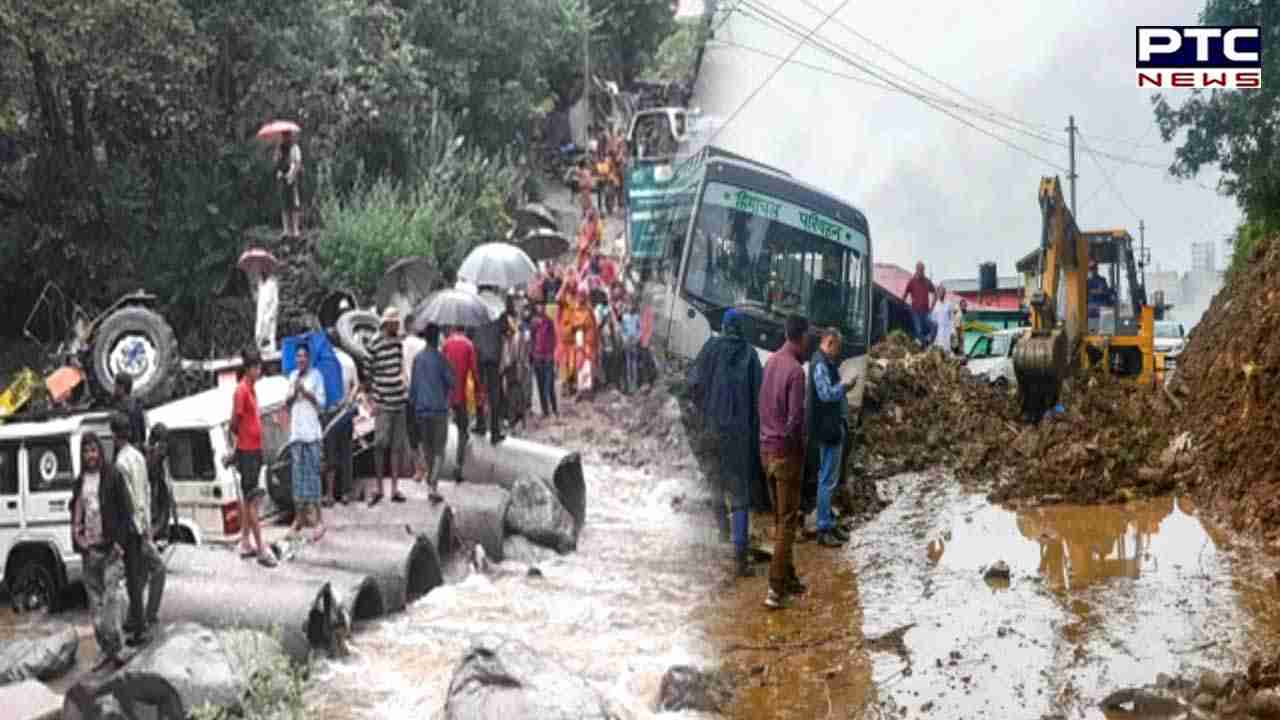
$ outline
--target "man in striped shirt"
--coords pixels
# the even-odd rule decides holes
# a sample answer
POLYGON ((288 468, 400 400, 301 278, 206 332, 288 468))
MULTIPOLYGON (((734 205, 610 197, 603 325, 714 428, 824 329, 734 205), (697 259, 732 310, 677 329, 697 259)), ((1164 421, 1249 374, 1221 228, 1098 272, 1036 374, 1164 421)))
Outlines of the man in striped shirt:
POLYGON ((401 321, 398 309, 390 307, 383 311, 381 327, 383 333, 368 345, 369 357, 368 376, 374 402, 375 426, 374 465, 377 487, 369 502, 370 508, 383 500, 383 467, 391 478, 392 502, 405 502, 405 496, 398 490, 398 466, 408 450, 407 420, 405 412, 408 395, 405 381, 403 344, 399 334, 401 321))

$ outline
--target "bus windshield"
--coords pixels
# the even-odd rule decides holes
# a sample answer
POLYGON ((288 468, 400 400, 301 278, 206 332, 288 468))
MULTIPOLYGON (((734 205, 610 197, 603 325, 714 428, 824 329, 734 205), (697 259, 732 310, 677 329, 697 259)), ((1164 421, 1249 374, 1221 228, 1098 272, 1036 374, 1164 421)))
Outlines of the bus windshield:
POLYGON ((840 327, 851 339, 864 337, 867 295, 866 236, 858 231, 787 202, 720 182, 707 183, 693 230, 682 290, 691 297, 715 308, 746 307, 781 318, 793 313, 805 315, 815 325, 840 327))

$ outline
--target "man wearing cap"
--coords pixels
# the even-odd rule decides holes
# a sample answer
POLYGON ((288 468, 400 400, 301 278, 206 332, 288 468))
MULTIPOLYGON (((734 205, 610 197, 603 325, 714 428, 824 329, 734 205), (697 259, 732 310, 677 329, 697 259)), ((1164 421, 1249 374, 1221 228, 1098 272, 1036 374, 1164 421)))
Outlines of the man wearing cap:
POLYGON ((749 563, 749 514, 754 489, 763 485, 763 475, 759 451, 759 408, 757 400, 762 382, 762 367, 754 347, 746 341, 742 327, 742 319, 737 310, 730 309, 722 320, 721 335, 709 339, 700 352, 689 372, 688 384, 692 401, 699 414, 698 453, 716 492, 715 516, 723 539, 730 534, 735 548, 736 572, 739 577, 751 577, 755 573, 749 563), (726 517, 726 498, 730 514, 726 517))
POLYGON ((374 400, 375 430, 374 465, 377 487, 369 501, 371 508, 383 499, 384 467, 391 480, 392 502, 404 502, 405 498, 398 488, 398 476, 400 461, 408 451, 408 433, 405 413, 408 395, 405 379, 403 342, 400 337, 400 314, 397 308, 389 307, 384 310, 381 320, 381 334, 367 346, 369 357, 368 375, 374 400))
POLYGON ((1089 275, 1087 281, 1087 297, 1088 307, 1087 312, 1088 318, 1099 318, 1101 307, 1113 303, 1111 290, 1107 281, 1099 272, 1097 260, 1090 260, 1089 267, 1089 275))

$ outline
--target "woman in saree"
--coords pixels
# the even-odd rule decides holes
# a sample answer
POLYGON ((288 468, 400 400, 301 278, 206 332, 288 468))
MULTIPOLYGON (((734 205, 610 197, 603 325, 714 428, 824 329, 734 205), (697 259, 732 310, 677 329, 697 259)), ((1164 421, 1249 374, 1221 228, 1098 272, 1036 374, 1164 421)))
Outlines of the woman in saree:
POLYGON ((565 387, 570 394, 576 395, 578 390, 588 391, 594 384, 589 380, 598 371, 595 367, 598 354, 598 337, 594 311, 590 305, 588 287, 575 279, 571 289, 567 282, 559 306, 557 324, 560 331, 558 358, 565 387))

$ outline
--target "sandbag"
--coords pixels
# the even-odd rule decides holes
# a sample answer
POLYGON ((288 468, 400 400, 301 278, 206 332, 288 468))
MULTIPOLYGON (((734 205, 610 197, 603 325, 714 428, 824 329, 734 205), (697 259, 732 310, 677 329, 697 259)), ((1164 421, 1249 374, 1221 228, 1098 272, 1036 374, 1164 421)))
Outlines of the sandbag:
POLYGON ((511 489, 511 500, 506 515, 507 529, 513 533, 525 536, 534 542, 562 553, 570 552, 576 548, 576 536, 574 520, 558 499, 553 489, 536 475, 525 475, 515 481, 511 489))
POLYGON ((616 720, 617 716, 610 711, 604 697, 588 683, 557 663, 536 653, 533 649, 519 641, 494 635, 485 635, 475 638, 452 675, 444 711, 444 720, 616 720))
MULTIPOLYGON (((520 477, 533 474, 548 482, 554 488, 561 503, 575 520, 575 535, 585 522, 586 504, 586 489, 581 460, 578 453, 510 436, 495 446, 479 436, 472 436, 467 446, 463 477, 467 483, 494 484, 509 490, 520 477)), ((458 438, 456 426, 450 423, 442 473, 442 477, 452 477, 457 473, 456 452, 458 438)))
POLYGON ((371 577, 377 584, 387 612, 397 611, 443 583, 442 569, 435 548, 425 536, 410 533, 405 525, 334 527, 318 542, 304 544, 297 548, 287 565, 302 565, 324 570, 334 569, 354 572, 371 577))
POLYGON ((326 511, 326 523, 330 529, 355 530, 375 530, 384 531, 393 525, 404 528, 405 532, 425 539, 430 542, 442 567, 447 564, 457 547, 454 535, 454 510, 446 503, 431 503, 427 500, 425 490, 416 484, 404 483, 402 489, 410 501, 405 503, 396 503, 386 500, 371 509, 363 504, 338 505, 326 511))
POLYGON ((460 484, 440 482, 439 491, 453 511, 453 531, 457 543, 464 551, 464 556, 468 556, 477 544, 482 546, 490 559, 500 562, 503 558, 503 544, 506 534, 506 517, 510 501, 510 494, 504 489, 495 485, 478 484, 466 482, 460 484))
POLYGON ((186 574, 171 574, 167 577, 164 597, 159 614, 160 623, 196 622, 214 629, 244 628, 270 633, 279 628, 280 640, 286 654, 295 663, 306 663, 314 648, 332 654, 337 649, 338 631, 342 624, 339 606, 328 582, 303 581, 273 575, 265 569, 259 579, 236 578, 232 583, 224 579, 186 574))
POLYGON ((74 626, 60 623, 47 634, 39 638, 10 640, 0 645, 0 686, 30 679, 49 680, 62 676, 74 666, 78 650, 79 638, 74 626))
POLYGON ((316 589, 328 583, 344 619, 351 621, 374 619, 390 612, 380 586, 371 575, 348 569, 326 568, 282 563, 275 568, 264 568, 255 561, 241 558, 235 553, 213 547, 176 544, 167 553, 166 566, 169 578, 175 575, 218 578, 233 584, 243 582, 254 584, 275 578, 312 584, 316 589))
POLYGON ((282 672, 284 648, 265 632, 237 629, 213 630, 194 623, 179 623, 165 628, 159 637, 130 660, 127 665, 111 674, 86 676, 67 692, 63 704, 63 717, 69 720, 94 717, 99 708, 112 705, 106 698, 115 699, 127 717, 155 717, 165 720, 184 720, 196 709, 206 704, 238 712, 256 674, 282 672))

